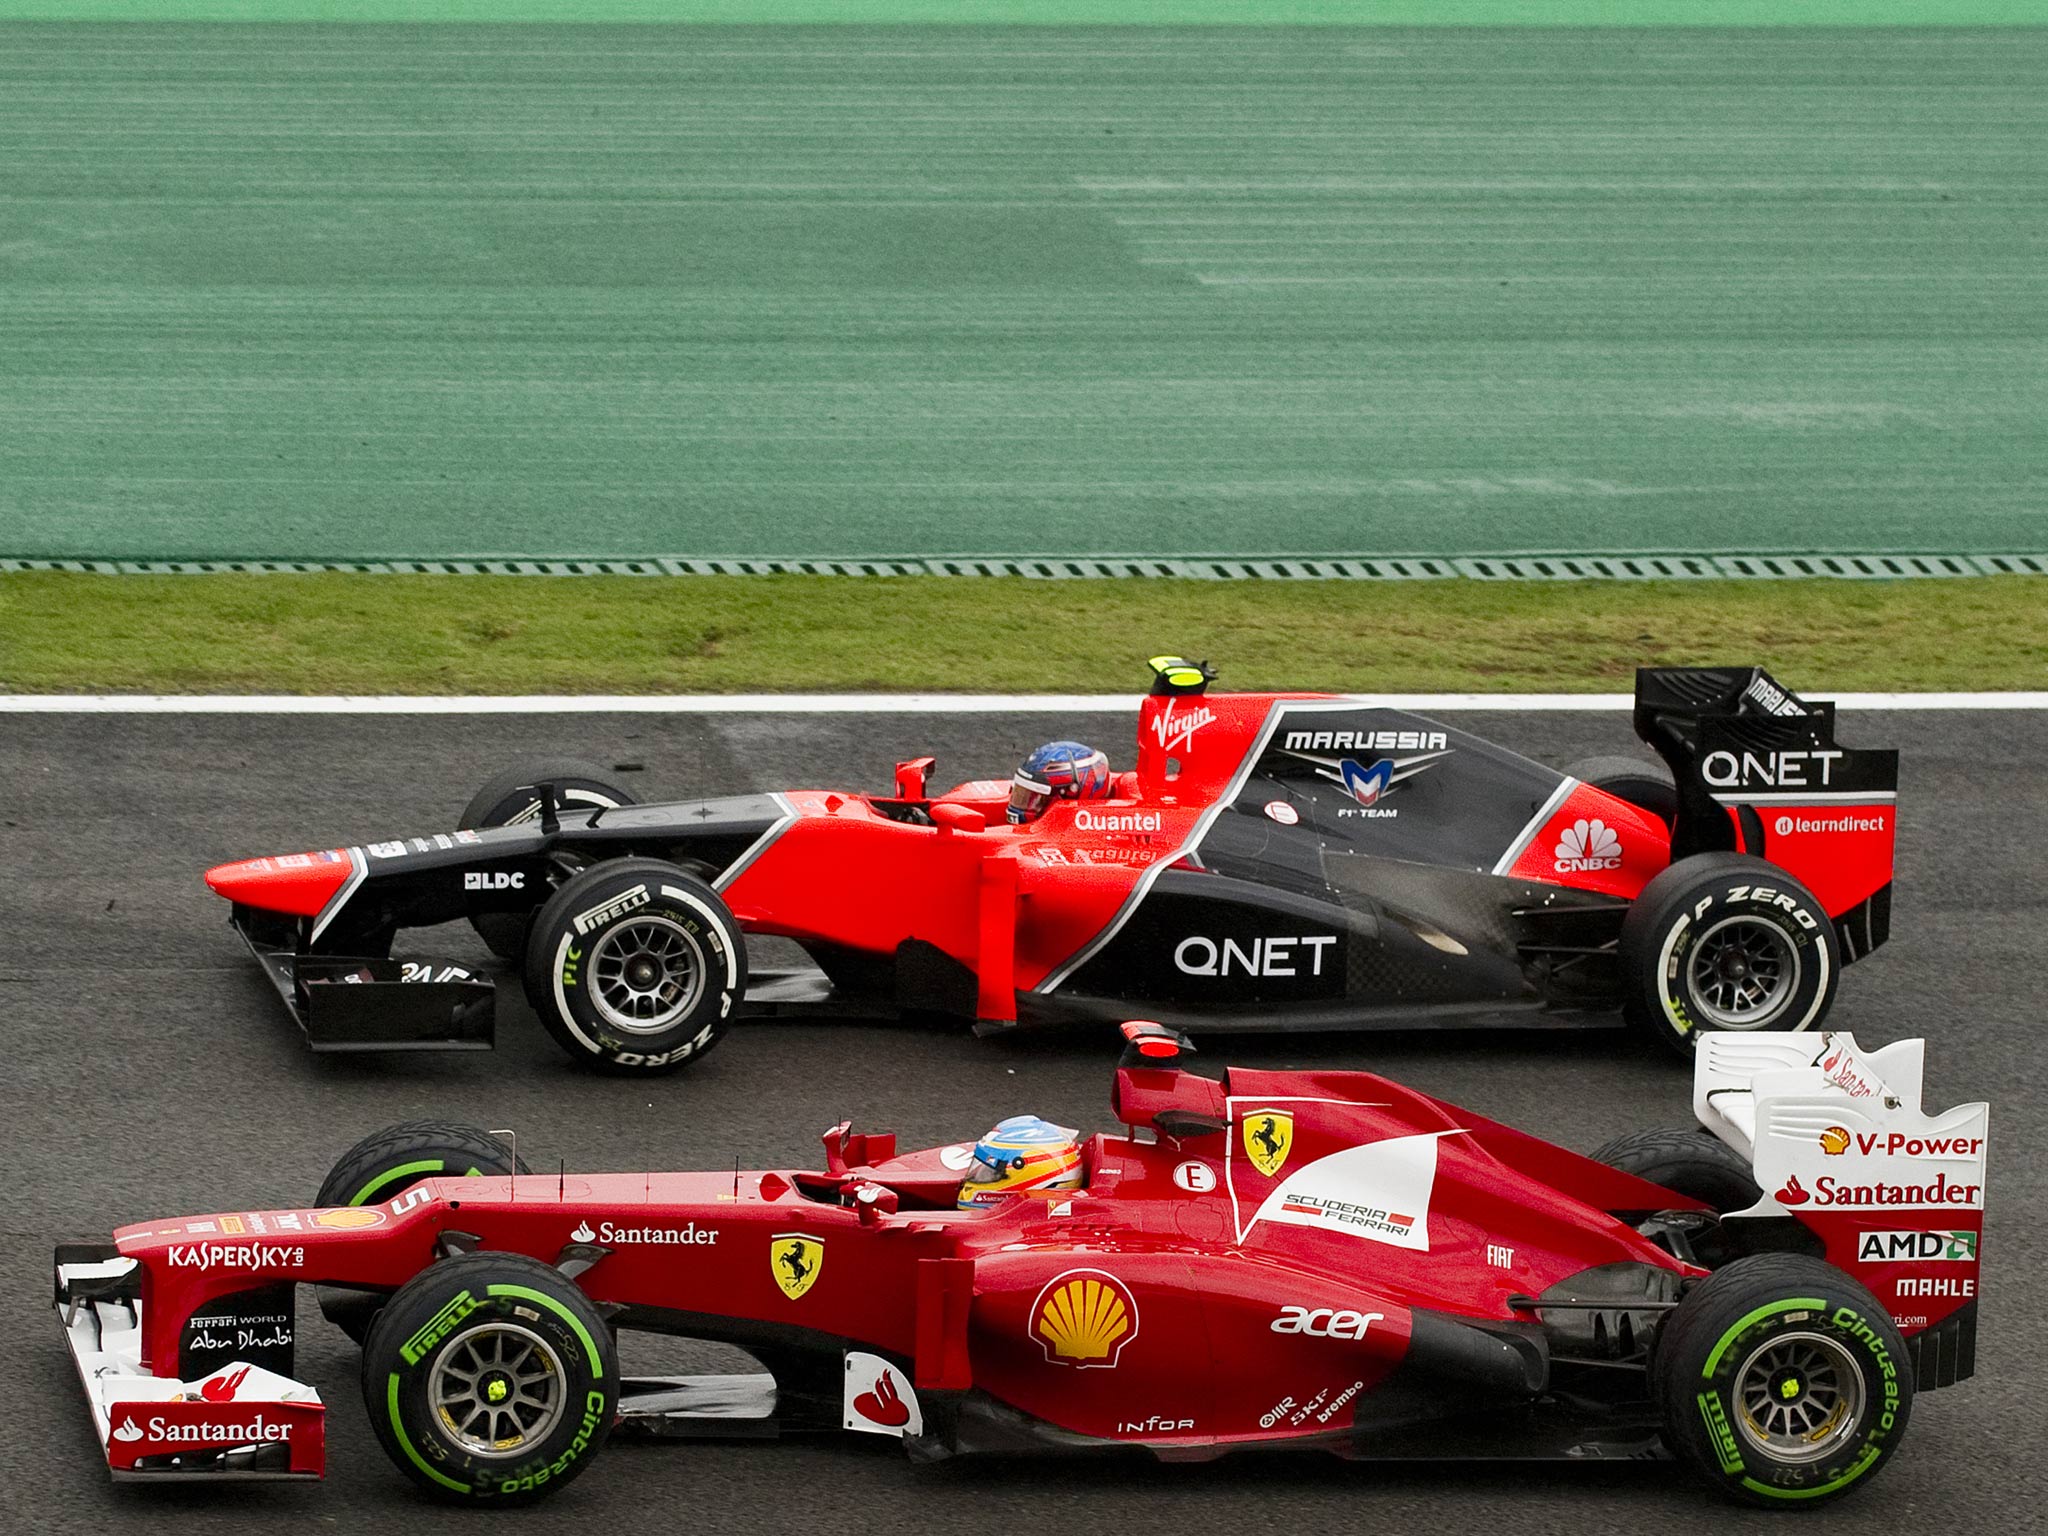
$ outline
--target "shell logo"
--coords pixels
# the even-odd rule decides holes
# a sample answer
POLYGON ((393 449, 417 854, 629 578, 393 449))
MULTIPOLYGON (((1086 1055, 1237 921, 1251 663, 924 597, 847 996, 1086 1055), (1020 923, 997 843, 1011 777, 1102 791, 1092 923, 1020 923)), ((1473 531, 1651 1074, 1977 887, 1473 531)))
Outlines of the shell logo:
POLYGON ((312 1219, 315 1225, 323 1228, 339 1230, 357 1229, 380 1225, 385 1219, 381 1211, 368 1207, 343 1207, 316 1212, 312 1219))
POLYGON ((1059 1274, 1040 1291, 1031 1311, 1030 1333, 1040 1342, 1049 1363, 1073 1365, 1078 1368, 1115 1368, 1122 1349, 1136 1336, 1140 1322, 1136 1297, 1120 1279, 1097 1269, 1076 1269, 1059 1274))
POLYGON ((1827 1156, 1841 1156, 1848 1150, 1851 1139, 1850 1133, 1845 1127, 1834 1125, 1826 1128, 1819 1133, 1818 1139, 1822 1150, 1827 1156))

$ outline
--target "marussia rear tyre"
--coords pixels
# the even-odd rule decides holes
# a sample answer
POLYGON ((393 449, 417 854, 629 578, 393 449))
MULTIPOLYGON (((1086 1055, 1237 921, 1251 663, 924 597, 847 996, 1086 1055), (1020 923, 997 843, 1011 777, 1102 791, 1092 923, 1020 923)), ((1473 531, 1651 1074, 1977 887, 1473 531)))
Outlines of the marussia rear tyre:
MULTIPOLYGON (((483 1130, 454 1122, 416 1121, 398 1124, 373 1133, 342 1154, 321 1185, 312 1204, 320 1209, 366 1205, 388 1201, 427 1177, 480 1176, 531 1172, 500 1140, 483 1130)), ((364 1341, 386 1299, 384 1293, 324 1286, 317 1289, 321 1312, 358 1346, 364 1341)))
POLYGON ((1602 756, 1577 761, 1565 770, 1567 776, 1613 795, 1657 818, 1668 829, 1675 825, 1677 813, 1677 793, 1671 771, 1661 763, 1620 756, 1602 756))
POLYGON ((1667 1442, 1675 1454, 1705 1480, 1736 1500, 1775 1508, 1808 1507, 1842 1495, 1874 1475, 1904 1435, 1913 1394, 1912 1369, 1901 1337, 1882 1305, 1850 1276, 1815 1258, 1777 1252, 1740 1259, 1722 1268, 1691 1291, 1665 1319, 1654 1345, 1653 1384, 1667 1442))
POLYGON ((1682 859, 1657 875, 1644 888, 1623 922, 1620 938, 1624 1015, 1682 1054, 1690 1055, 1701 1031, 1805 1030, 1818 1026, 1833 1002, 1842 967, 1839 939, 1829 915, 1810 891, 1784 871, 1754 856, 1712 852, 1682 859))
MULTIPOLYGON (((538 819, 541 808, 536 786, 553 784, 559 805, 579 809, 613 808, 637 804, 634 794, 607 777, 607 769, 583 760, 560 758, 532 760, 491 776, 472 797, 458 819, 458 829, 469 830, 513 825, 538 819)), ((470 919, 473 928, 497 957, 516 963, 523 959, 533 910, 495 911, 473 913, 470 919)))
MULTIPOLYGON (((1762 1196, 1749 1165, 1738 1153, 1702 1129, 1654 1129, 1625 1134, 1606 1143, 1591 1155, 1594 1161, 1635 1175, 1708 1208, 1718 1217, 1753 1207, 1762 1196)), ((1685 1250, 1679 1255, 1710 1269, 1720 1269, 1741 1253, 1729 1238, 1730 1230, 1717 1221, 1685 1229, 1685 1250)))
POLYGON ((624 1073, 667 1072, 701 1057, 721 1039, 746 991, 747 967, 743 936, 730 911, 710 886, 664 860, 636 857, 607 861, 580 872, 558 889, 534 920, 525 970, 527 996, 542 1022, 570 1056, 602 1070, 624 1073))
POLYGON ((596 1307, 575 1283, 551 1266, 523 1255, 480 1251, 435 1262, 394 1294, 369 1335, 362 1359, 363 1398, 378 1439, 396 1466, 423 1489, 450 1502, 508 1505, 530 1503, 570 1481, 603 1448, 612 1426, 619 1395, 615 1342, 596 1307))

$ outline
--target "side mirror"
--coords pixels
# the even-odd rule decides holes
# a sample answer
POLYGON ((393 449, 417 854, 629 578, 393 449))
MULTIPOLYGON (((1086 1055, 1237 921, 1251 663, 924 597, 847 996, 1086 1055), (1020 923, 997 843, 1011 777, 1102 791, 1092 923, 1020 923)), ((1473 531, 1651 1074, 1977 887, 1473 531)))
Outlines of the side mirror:
POLYGON ((877 1225, 883 1215, 895 1215, 899 1206, 899 1196, 894 1192, 874 1183, 861 1183, 851 1192, 859 1221, 864 1225, 877 1225))
POLYGON ((897 763, 895 770, 897 797, 904 800, 919 801, 927 798, 927 787, 930 774, 935 764, 935 757, 925 756, 897 763))
POLYGON ((942 835, 954 832, 977 833, 986 830, 987 822, 982 812, 974 808, 956 804, 937 804, 931 806, 929 813, 935 826, 942 835))

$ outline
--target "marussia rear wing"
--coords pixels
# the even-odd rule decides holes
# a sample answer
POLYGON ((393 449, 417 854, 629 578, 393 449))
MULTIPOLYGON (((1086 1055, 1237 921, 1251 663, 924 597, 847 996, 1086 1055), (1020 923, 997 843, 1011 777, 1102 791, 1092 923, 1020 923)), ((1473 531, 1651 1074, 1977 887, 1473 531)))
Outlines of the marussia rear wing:
POLYGON ((1732 850, 1766 859, 1803 882, 1835 921, 1845 963, 1859 959, 1884 942, 1889 930, 1898 766, 1895 749, 1848 749, 1836 741, 1834 703, 1798 697, 1758 668, 1643 668, 1637 674, 1633 723, 1637 735, 1661 756, 1674 774, 1678 803, 1671 858, 1732 850))
POLYGON ((143 1306, 141 1265, 109 1244, 65 1244, 56 1249, 55 1308, 88 1400, 91 1418, 113 1478, 152 1481, 318 1479, 324 1471, 324 1407, 316 1390, 259 1362, 289 1360, 293 1322, 288 1301, 274 1317, 224 1303, 219 1315, 194 1316, 186 1326, 185 1353, 188 1358, 215 1357, 225 1362, 191 1381, 151 1373, 142 1360, 143 1306))
POLYGON ((1726 1218, 1731 1224, 1797 1221, 1817 1239, 1826 1260, 1857 1278, 1889 1309, 1912 1354, 1918 1391, 1950 1385, 1973 1374, 1989 1105, 1971 1102, 1931 1116, 1920 1109, 1925 1041, 1913 1038, 1865 1053, 1847 1033, 1716 1033, 1700 1037, 1695 1064, 1694 1112, 1702 1125, 1751 1162, 1762 1197, 1756 1206, 1726 1218))

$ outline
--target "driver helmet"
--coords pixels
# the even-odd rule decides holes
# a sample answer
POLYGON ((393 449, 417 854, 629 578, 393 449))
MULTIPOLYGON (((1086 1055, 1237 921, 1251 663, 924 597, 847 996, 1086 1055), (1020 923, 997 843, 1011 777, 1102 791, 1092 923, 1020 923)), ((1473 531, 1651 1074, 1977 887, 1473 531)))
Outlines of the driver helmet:
POLYGON ((1035 821, 1055 799, 1093 800, 1109 798, 1113 781, 1106 755, 1100 750, 1075 741, 1055 741, 1031 751, 1013 776, 1007 812, 1008 822, 1018 825, 1035 821))
POLYGON ((1031 1114, 1005 1118, 976 1143, 970 1170, 958 1193, 957 1209, 973 1210, 996 1204, 1011 1195, 1080 1188, 1083 1178, 1080 1148, 1073 1131, 1031 1114))

